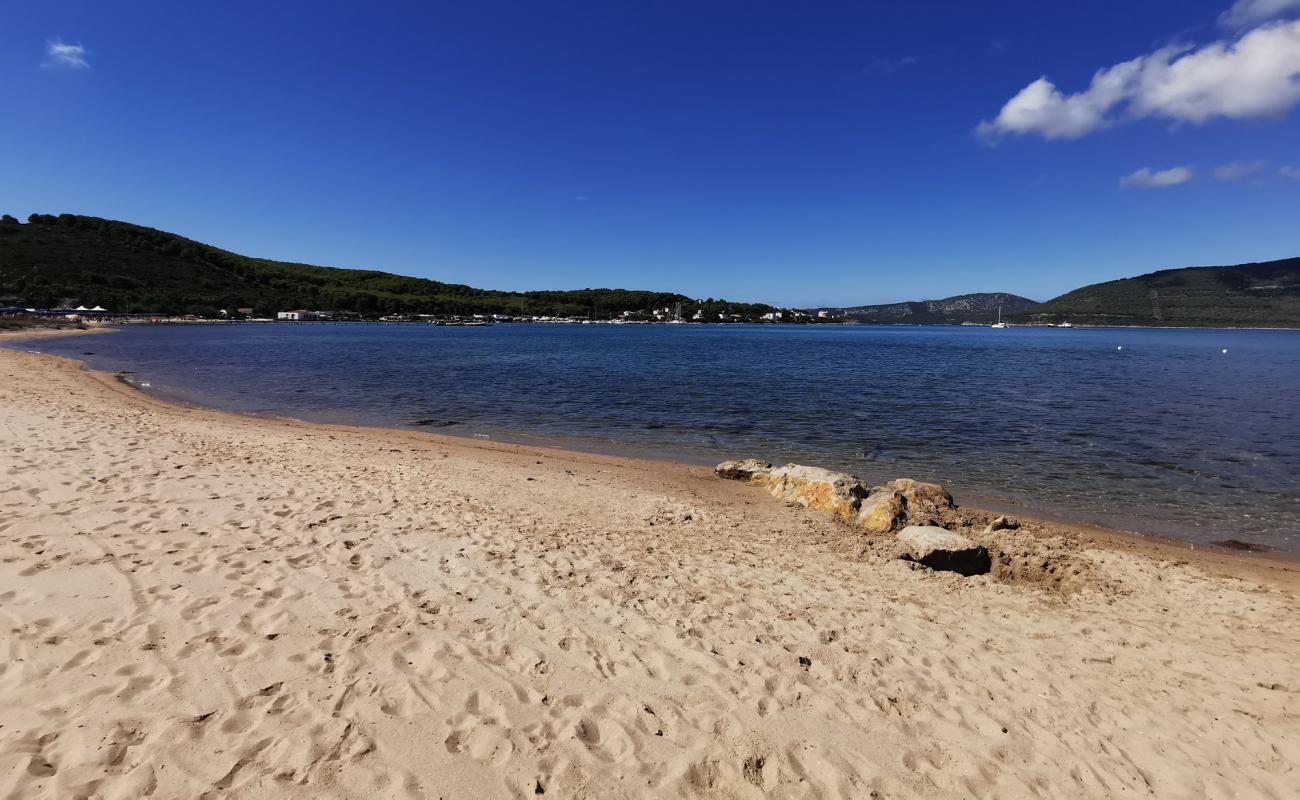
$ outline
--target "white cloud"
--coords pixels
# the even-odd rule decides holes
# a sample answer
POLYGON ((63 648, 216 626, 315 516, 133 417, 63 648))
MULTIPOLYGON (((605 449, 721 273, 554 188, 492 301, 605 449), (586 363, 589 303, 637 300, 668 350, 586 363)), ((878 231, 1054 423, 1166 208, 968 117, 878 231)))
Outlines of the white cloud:
POLYGON ((915 64, 919 61, 917 57, 908 55, 894 60, 875 60, 874 67, 877 71, 892 75, 897 73, 907 67, 915 64))
POLYGON ((989 141, 1010 134, 1037 134, 1049 139, 1077 138, 1127 118, 1163 118, 1198 124, 1217 117, 1238 119, 1281 115, 1300 101, 1300 21, 1265 25, 1231 41, 1217 41, 1199 48, 1169 47, 1098 71, 1085 91, 1066 95, 1045 77, 1032 82, 1006 103, 994 120, 981 122, 976 131, 989 141))
POLYGON ((1230 30, 1241 30, 1252 27, 1266 21, 1287 17, 1300 12, 1300 0, 1236 0, 1232 6, 1219 17, 1219 25, 1230 30))
POLYGON ((1108 123, 1105 116, 1114 106, 1124 100, 1129 92, 1128 88, 1141 65, 1140 58, 1096 73, 1088 90, 1069 96, 1064 95, 1045 77, 1032 82, 1005 104, 997 118, 991 122, 981 122, 978 128, 979 134, 992 138, 1002 133, 1039 133, 1047 138, 1078 138, 1108 123))
POLYGON ((1149 168, 1144 167, 1121 179, 1120 183, 1121 187, 1157 188, 1168 187, 1186 183, 1192 179, 1193 173, 1189 167, 1180 166, 1161 171, 1153 171, 1149 168))
POLYGON ((1283 177, 1300 180, 1300 167, 1285 165, 1279 168, 1278 174, 1283 177))
POLYGON ((1214 173, 1215 178, 1222 181, 1234 181, 1258 172, 1265 168, 1266 162, 1259 160, 1247 162, 1234 162, 1215 168, 1214 173))
POLYGON ((47 41, 47 59, 45 66, 69 67, 75 69, 84 69, 90 66, 86 59, 87 53, 86 49, 80 44, 66 44, 59 40, 47 41))

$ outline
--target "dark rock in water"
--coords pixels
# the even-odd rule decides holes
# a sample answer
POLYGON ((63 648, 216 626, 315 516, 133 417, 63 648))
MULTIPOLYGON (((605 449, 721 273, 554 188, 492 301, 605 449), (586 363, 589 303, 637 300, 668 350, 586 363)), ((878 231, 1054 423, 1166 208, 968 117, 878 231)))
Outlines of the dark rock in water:
POLYGON ((956 572, 965 576, 985 574, 991 570, 991 559, 987 549, 965 537, 937 526, 908 526, 898 533, 898 540, 906 549, 900 558, 918 563, 935 570, 956 572))
POLYGON ((1235 539, 1218 540, 1210 543, 1214 546, 1234 550, 1246 552, 1271 552, 1276 548, 1261 544, 1247 542, 1235 539))

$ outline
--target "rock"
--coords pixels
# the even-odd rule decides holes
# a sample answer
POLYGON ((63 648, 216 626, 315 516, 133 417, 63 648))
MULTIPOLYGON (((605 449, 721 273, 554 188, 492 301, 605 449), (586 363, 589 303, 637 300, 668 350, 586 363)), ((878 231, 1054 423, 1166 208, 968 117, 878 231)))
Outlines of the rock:
POLYGON ((861 501, 854 523, 868 533, 889 533, 906 518, 906 502, 898 492, 886 489, 877 488, 861 501))
POLYGON ((885 484, 885 488, 898 492, 906 501, 909 513, 935 513, 943 509, 948 509, 954 506, 953 498, 941 485, 921 482, 911 479, 904 478, 891 481, 885 484))
POLYGON ((900 531, 897 538, 906 549, 900 558, 916 562, 935 570, 952 571, 967 576, 989 573, 991 566, 991 559, 986 549, 965 537, 937 526, 909 526, 900 531))
POLYGON ((1014 530, 1020 527, 1019 522, 1011 518, 1004 516, 997 516, 985 529, 985 533, 991 533, 1002 530, 1014 530))
POLYGON ((772 464, 754 459, 724 462, 715 467, 715 474, 724 479, 749 481, 751 483, 756 475, 765 475, 771 468, 772 464))
POLYGON ((847 522, 854 522, 861 502, 869 494, 869 487, 854 476, 821 468, 789 464, 765 475, 770 494, 788 502, 797 503, 808 508, 833 514, 847 522))
POLYGON ((869 533, 878 534, 889 533, 908 523, 923 523, 941 517, 939 511, 955 507, 951 495, 939 485, 907 479, 894 480, 881 487, 872 488, 855 476, 818 467, 790 464, 774 469, 768 463, 753 459, 722 462, 714 470, 720 478, 745 481, 753 485, 766 487, 772 495, 784 501, 831 514, 869 533))

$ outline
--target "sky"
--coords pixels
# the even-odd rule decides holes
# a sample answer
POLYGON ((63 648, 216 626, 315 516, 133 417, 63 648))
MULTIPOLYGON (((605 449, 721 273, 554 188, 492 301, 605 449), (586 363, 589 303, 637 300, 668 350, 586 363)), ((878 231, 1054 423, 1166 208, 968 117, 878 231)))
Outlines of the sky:
POLYGON ((1177 266, 1230 264, 1300 255, 1300 0, 881 3, 653 2, 191 2, 43 2, 8 5, 0 31, 0 209, 24 219, 31 213, 77 213, 131 221, 257 257, 383 270, 496 289, 623 287, 798 306, 876 303, 1003 290, 1043 300, 1082 285, 1177 266))

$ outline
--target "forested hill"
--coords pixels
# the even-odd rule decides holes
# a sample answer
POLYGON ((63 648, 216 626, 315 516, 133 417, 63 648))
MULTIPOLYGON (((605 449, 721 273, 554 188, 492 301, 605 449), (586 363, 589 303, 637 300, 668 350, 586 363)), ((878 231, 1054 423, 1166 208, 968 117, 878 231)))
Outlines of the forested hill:
POLYGON ((1057 323, 1067 321, 1078 324, 1161 326, 1231 327, 1300 327, 1300 257, 1282 260, 1231 266, 1203 267, 1162 270, 1141 276, 1096 284, 1077 289, 1033 308, 1020 317, 1020 321, 1057 323))
POLYGON ((622 311, 669 307, 680 301, 687 315, 702 307, 708 320, 726 312, 747 316, 770 312, 771 306, 711 300, 699 301, 674 293, 612 289, 522 292, 493 291, 370 270, 332 268, 247 257, 162 231, 118 221, 66 214, 57 216, 33 214, 25 225, 9 215, 0 218, 0 306, 52 307, 69 300, 89 306, 99 305, 114 311, 215 315, 219 309, 252 308, 259 317, 281 310, 305 308, 373 314, 389 313, 550 315, 607 317, 622 311))
POLYGON ((986 323, 995 321, 999 314, 1007 316, 1027 310, 1037 305, 1033 300, 1009 293, 976 293, 955 296, 942 299, 904 302, 890 304, 816 309, 829 312, 833 317, 867 323, 894 324, 948 324, 968 322, 986 323))

